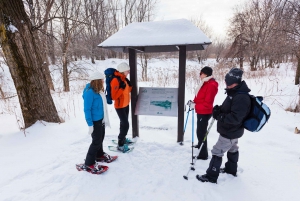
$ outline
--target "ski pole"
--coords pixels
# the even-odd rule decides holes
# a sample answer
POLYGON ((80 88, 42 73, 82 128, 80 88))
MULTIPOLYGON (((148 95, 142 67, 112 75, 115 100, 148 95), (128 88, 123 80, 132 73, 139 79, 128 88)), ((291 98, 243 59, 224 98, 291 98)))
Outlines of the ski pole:
MULTIPOLYGON (((203 145, 207 138, 208 132, 209 134, 211 127, 212 129, 213 122, 214 124, 215 119, 213 117, 212 121, 211 121, 207 131, 203 140, 199 149, 199 153, 197 154, 199 154, 203 145)), ((192 165, 188 171, 186 175, 183 176, 184 179, 188 180, 188 175, 190 171, 191 170, 195 171, 194 165, 195 166, 197 159, 194 164, 193 162, 191 163, 192 165)))

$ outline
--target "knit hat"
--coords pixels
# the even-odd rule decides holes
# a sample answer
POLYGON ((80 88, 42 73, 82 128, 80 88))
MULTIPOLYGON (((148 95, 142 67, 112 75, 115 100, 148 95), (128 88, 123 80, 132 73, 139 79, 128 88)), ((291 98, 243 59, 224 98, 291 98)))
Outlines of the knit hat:
POLYGON ((127 63, 123 62, 121 63, 117 66, 117 70, 120 72, 123 72, 131 70, 130 69, 129 65, 127 63))
POLYGON ((213 71, 211 67, 205 66, 206 67, 202 68, 200 72, 206 74, 207 76, 211 76, 213 71))
POLYGON ((227 86, 229 86, 235 83, 239 84, 240 83, 241 83, 243 71, 241 69, 237 68, 233 68, 226 74, 225 78, 225 82, 227 86))
POLYGON ((104 79, 105 77, 103 73, 97 71, 95 72, 94 72, 91 74, 89 78, 91 81, 94 80, 104 79))

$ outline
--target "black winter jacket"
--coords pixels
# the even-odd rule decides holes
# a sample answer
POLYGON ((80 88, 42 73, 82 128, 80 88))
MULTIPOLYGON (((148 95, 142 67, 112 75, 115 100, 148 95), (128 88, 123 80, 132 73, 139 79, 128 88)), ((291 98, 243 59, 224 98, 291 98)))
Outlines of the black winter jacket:
POLYGON ((242 83, 231 89, 225 89, 227 94, 226 98, 220 107, 221 112, 219 118, 218 117, 217 130, 221 136, 230 139, 240 138, 244 132, 243 122, 246 117, 250 111, 251 105, 251 101, 249 95, 244 93, 252 91, 248 87, 244 80, 242 83))

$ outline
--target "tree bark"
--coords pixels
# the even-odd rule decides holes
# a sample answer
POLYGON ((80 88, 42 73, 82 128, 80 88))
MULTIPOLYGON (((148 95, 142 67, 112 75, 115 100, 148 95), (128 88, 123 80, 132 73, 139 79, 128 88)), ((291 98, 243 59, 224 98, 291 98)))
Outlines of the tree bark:
POLYGON ((51 95, 42 68, 43 62, 40 49, 37 44, 40 44, 37 33, 32 31, 32 25, 29 18, 25 12, 25 9, 22 0, 0 0, 0 42, 12 77, 16 88, 22 112, 25 125, 25 128, 28 128, 38 120, 43 120, 49 122, 60 122, 60 120, 51 95))
POLYGON ((300 72, 300 55, 298 56, 297 57, 297 66, 295 78, 295 85, 298 85, 299 84, 300 72))

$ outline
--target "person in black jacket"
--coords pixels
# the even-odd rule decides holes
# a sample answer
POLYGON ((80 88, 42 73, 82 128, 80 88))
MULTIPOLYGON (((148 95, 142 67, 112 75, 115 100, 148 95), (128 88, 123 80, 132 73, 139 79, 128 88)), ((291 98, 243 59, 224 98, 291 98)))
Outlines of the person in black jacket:
POLYGON ((203 182, 207 182, 216 183, 220 172, 223 173, 227 173, 236 176, 237 170, 237 164, 239 156, 238 148, 238 138, 242 137, 244 131, 243 122, 249 113, 251 106, 251 102, 250 98, 248 94, 251 91, 248 87, 245 81, 242 81, 242 77, 243 71, 238 68, 233 68, 227 73, 225 77, 226 89, 227 96, 221 106, 216 105, 213 109, 213 118, 217 120, 217 130, 220 134, 217 143, 213 147, 212 151, 212 155, 213 155, 208 168, 205 174, 201 176, 197 175, 197 179, 203 182), (227 152, 227 158, 228 160, 225 164, 225 168, 220 168, 222 163, 222 158, 225 152, 227 152))

